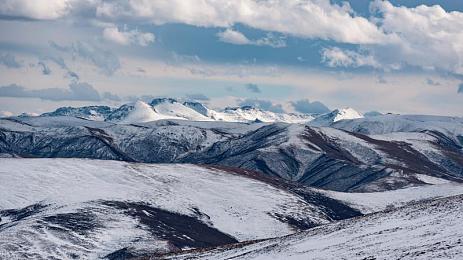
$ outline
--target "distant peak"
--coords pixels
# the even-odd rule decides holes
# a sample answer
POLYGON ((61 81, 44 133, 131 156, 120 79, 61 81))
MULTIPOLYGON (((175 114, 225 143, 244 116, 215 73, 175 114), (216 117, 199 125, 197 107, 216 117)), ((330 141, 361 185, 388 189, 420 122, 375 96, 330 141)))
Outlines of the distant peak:
POLYGON ((155 106, 162 103, 169 103, 171 104, 179 102, 176 99, 172 98, 156 98, 154 99, 150 102, 151 107, 152 106, 155 106))
POLYGON ((332 121, 335 122, 340 120, 349 119, 363 118, 363 115, 361 113, 350 107, 345 107, 347 108, 342 108, 333 110, 331 113, 334 117, 333 117, 332 121))

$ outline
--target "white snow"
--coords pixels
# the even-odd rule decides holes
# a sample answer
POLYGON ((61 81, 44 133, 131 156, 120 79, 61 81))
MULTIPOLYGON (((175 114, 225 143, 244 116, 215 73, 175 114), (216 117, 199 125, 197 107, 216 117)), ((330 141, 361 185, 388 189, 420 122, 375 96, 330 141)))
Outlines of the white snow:
POLYGON ((412 205, 392 211, 373 214, 362 217, 345 220, 314 228, 297 234, 234 247, 212 249, 204 252, 194 252, 165 257, 165 259, 277 259, 396 259, 460 259, 463 254, 463 226, 461 222, 463 215, 463 197, 459 196, 412 205))
POLYGON ((320 115, 316 117, 311 121, 310 120, 309 125, 316 126, 328 126, 335 122, 342 121, 340 120, 345 120, 363 118, 363 115, 352 108, 348 107, 346 108, 336 109, 328 113, 320 115))
POLYGON ((153 106, 154 111, 159 114, 160 114, 167 118, 173 118, 189 120, 196 121, 211 121, 212 119, 207 117, 188 107, 178 102, 163 102, 153 106))
POLYGON ((263 183, 237 175, 191 165, 163 165, 135 164, 123 162, 74 159, 16 159, 0 158, 0 209, 19 208, 39 202, 65 205, 100 200, 142 201, 167 210, 191 216, 193 207, 199 208, 202 212, 208 215, 213 226, 241 240, 278 236, 292 233, 292 228, 273 217, 273 213, 290 215, 294 217, 313 214, 314 220, 326 222, 322 213, 296 196, 263 183))
POLYGON ((463 184, 451 182, 446 180, 425 175, 419 175, 416 177, 425 182, 436 185, 428 185, 420 186, 388 191, 379 192, 357 193, 349 193, 321 190, 317 190, 327 196, 344 202, 366 214, 383 210, 389 207, 399 207, 409 203, 418 201, 443 197, 447 197, 456 195, 463 194, 463 184))
POLYGON ((345 120, 337 122, 331 125, 332 127, 342 129, 353 132, 359 131, 366 134, 382 134, 396 132, 418 132, 426 130, 435 130, 450 135, 463 135, 463 117, 457 117, 435 116, 417 115, 384 115, 380 116, 370 117, 352 120, 345 120))
POLYGON ((256 108, 249 108, 228 108, 221 112, 215 111, 210 112, 212 119, 220 121, 237 122, 251 122, 255 121, 268 122, 273 122, 296 123, 305 123, 313 119, 313 116, 309 115, 297 114, 275 113, 270 111, 267 111, 256 108))
POLYGON ((122 123, 137 123, 153 121, 164 119, 179 119, 178 117, 172 116, 168 116, 155 112, 151 106, 142 101, 137 101, 134 105, 134 109, 128 113, 128 115, 119 122, 122 123))

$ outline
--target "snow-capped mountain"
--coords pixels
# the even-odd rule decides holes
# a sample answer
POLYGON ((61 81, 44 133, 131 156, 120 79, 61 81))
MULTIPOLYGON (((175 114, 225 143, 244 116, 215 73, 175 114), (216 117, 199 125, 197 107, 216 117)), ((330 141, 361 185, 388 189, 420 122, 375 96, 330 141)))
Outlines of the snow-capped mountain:
MULTIPOLYGON (((442 118, 433 120, 441 123, 439 132, 431 122, 428 131, 418 126, 427 124, 417 121, 416 128, 409 126, 410 132, 397 132, 374 135, 369 135, 326 127, 319 128, 300 124, 270 123, 237 123, 210 121, 162 120, 144 123, 126 124, 92 121, 71 117, 25 117, 0 119, 0 153, 22 157, 70 157, 123 160, 128 161, 158 163, 188 163, 229 166, 257 171, 310 186, 339 191, 380 191, 427 184, 418 177, 422 175, 437 177, 459 182, 463 181, 463 143, 463 119, 442 118)), ((333 123, 349 122, 345 120, 333 123)))
POLYGON ((222 112, 215 112, 212 114, 212 118, 219 121, 236 122, 274 122, 297 123, 305 123, 313 119, 313 115, 296 114, 276 113, 249 106, 245 106, 241 107, 228 107, 222 112))
POLYGON ((94 115, 98 108, 67 110, 55 115, 0 118, 0 258, 13 259, 127 259, 139 257, 143 259, 182 259, 273 258, 304 259, 316 256, 321 259, 345 258, 350 259, 441 257, 456 258, 463 253, 461 222, 463 183, 463 119, 455 117, 381 115, 365 118, 347 119, 346 113, 337 113, 322 127, 251 119, 255 116, 270 117, 252 108, 229 109, 222 112, 210 110, 198 103, 183 103, 167 99, 149 103, 137 102, 99 113, 104 121, 93 120, 81 115, 94 115), (213 119, 221 113, 247 119, 243 122, 229 122, 213 119), (197 115, 211 120, 192 119, 197 115))
POLYGON ((118 108, 112 108, 105 106, 91 106, 76 108, 68 107, 58 108, 56 111, 42 114, 41 116, 73 116, 98 121, 104 121, 126 123, 140 123, 165 119, 175 119, 195 121, 214 121, 237 122, 274 122, 297 123, 306 123, 313 119, 315 115, 287 113, 276 113, 248 106, 230 108, 226 108, 222 111, 216 111, 199 102, 193 101, 182 101, 171 98, 157 98, 148 103, 141 101, 122 105, 118 108))
POLYGON ((90 120, 100 121, 104 121, 108 115, 110 115, 114 110, 113 108, 106 106, 87 106, 85 107, 80 107, 76 108, 72 107, 62 107, 55 110, 55 111, 42 114, 41 116, 70 116, 84 118, 90 120))
POLYGON ((344 120, 363 118, 364 117, 363 115, 352 108, 343 108, 341 109, 336 109, 328 113, 320 115, 315 118, 309 122, 310 125, 315 126, 330 126, 332 123, 344 120))

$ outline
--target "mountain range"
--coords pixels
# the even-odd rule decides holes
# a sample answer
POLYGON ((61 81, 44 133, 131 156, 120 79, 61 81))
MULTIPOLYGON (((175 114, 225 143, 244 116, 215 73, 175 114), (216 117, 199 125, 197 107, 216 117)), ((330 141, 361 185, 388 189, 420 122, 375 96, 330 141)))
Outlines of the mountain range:
POLYGON ((42 114, 41 116, 71 116, 83 118, 91 120, 124 123, 137 123, 153 121, 165 119, 174 119, 198 121, 250 122, 274 122, 297 123, 305 123, 314 120, 319 125, 323 125, 332 122, 344 119, 350 119, 363 117, 360 113, 351 108, 338 109, 326 114, 277 113, 250 106, 234 107, 227 107, 219 111, 214 110, 199 102, 195 101, 182 101, 171 98, 157 98, 148 103, 141 101, 125 104, 117 108, 113 108, 106 106, 66 107, 62 107, 52 112, 42 114))
POLYGON ((164 98, 145 103, 140 101, 115 108, 104 106, 66 107, 38 116, 23 116, 0 118, 0 182, 0 258, 73 259, 272 259, 343 258, 349 259, 420 258, 457 258, 463 253, 462 230, 459 223, 463 190, 463 118, 442 116, 378 114, 365 117, 351 108, 339 109, 320 115, 275 113, 252 107, 226 108, 220 111, 212 110, 201 103, 164 98))

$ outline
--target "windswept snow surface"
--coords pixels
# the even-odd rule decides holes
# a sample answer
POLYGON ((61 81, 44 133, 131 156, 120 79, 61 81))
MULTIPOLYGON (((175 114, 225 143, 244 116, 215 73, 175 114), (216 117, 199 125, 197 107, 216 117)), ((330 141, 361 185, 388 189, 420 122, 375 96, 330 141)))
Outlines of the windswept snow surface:
POLYGON ((419 201, 452 196, 463 194, 463 184, 450 182, 446 180, 425 175, 419 175, 418 178, 432 185, 427 185, 388 191, 378 192, 354 193, 349 193, 330 191, 320 190, 318 191, 329 197, 342 201, 355 208, 360 210, 364 214, 381 211, 393 207, 399 207, 419 201))
POLYGON ((154 165, 122 162, 78 159, 12 159, 0 158, 0 252, 6 252, 10 258, 56 258, 60 259, 75 258, 94 259, 128 247, 134 252, 151 253, 158 251, 169 251, 173 248, 201 247, 240 241, 273 237, 294 233, 298 228, 286 221, 289 217, 294 222, 307 220, 316 225, 328 223, 330 219, 316 206, 306 202, 297 195, 262 182, 225 171, 186 164, 154 165), (171 223, 172 219, 181 219, 171 223), (186 229, 181 225, 190 225, 186 229))
POLYGON ((329 126, 336 128, 358 133, 373 135, 377 135, 395 132, 411 132, 436 131, 453 136, 463 135, 463 117, 457 117, 436 116, 420 115, 380 115, 382 116, 368 117, 351 120, 345 120, 333 123, 329 126))
POLYGON ((123 118, 118 122, 123 123, 140 123, 153 121, 165 119, 181 119, 181 118, 158 113, 150 106, 144 102, 140 101, 136 101, 134 105, 133 110, 132 110, 128 113, 126 117, 123 118))
POLYGON ((165 259, 261 259, 265 260, 274 259, 461 259, 463 252, 463 195, 418 203, 393 210, 340 221, 335 223, 322 226, 296 234, 255 243, 237 245, 215 249, 204 252, 193 252, 181 255, 165 256, 165 259))

